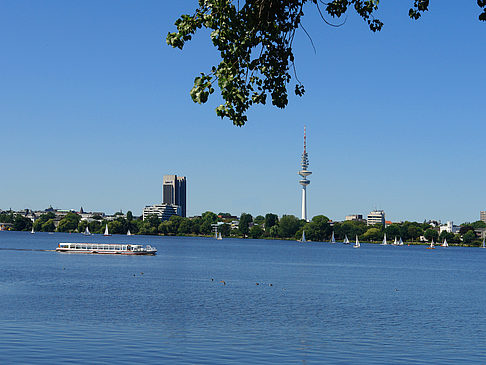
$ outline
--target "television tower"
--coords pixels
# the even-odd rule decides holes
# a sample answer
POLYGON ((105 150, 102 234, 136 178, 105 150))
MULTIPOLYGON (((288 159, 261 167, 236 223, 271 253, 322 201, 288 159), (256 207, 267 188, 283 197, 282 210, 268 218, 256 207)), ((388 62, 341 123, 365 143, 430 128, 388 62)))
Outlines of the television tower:
POLYGON ((302 170, 297 173, 303 178, 299 182, 300 185, 302 185, 302 210, 301 219, 308 221, 307 217, 306 194, 306 187, 311 183, 306 177, 313 173, 307 170, 309 163, 308 155, 306 149, 306 128, 304 125, 304 151, 302 155, 302 160, 301 164, 302 170))

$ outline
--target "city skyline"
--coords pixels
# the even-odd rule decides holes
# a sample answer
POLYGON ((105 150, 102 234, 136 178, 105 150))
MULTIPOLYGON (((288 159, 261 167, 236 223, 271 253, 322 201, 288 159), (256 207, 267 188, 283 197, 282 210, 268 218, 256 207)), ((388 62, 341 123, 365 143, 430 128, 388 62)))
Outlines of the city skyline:
POLYGON ((313 36, 316 54, 304 32, 296 33, 295 46, 298 76, 307 89, 304 98, 291 97, 285 111, 268 106, 252 109, 246 127, 238 128, 213 116, 217 101, 204 106, 194 104, 188 94, 195 76, 211 67, 217 57, 208 40, 199 35, 182 53, 167 46, 164 39, 181 13, 193 11, 192 4, 148 1, 138 5, 120 2, 86 2, 81 6, 56 0, 48 3, 4 2, 0 6, 3 55, 0 66, 4 72, 0 94, 0 127, 4 150, 10 152, 2 160, 1 206, 5 209, 43 209, 51 205, 59 208, 86 206, 91 210, 140 212, 160 194, 160 171, 169 171, 190 177, 188 217, 207 210, 257 214, 271 213, 301 215, 301 189, 295 182, 295 170, 301 154, 301 130, 303 121, 311 131, 309 152, 312 156, 312 199, 308 203, 308 217, 323 214, 336 221, 348 214, 383 209, 390 220, 408 219, 420 222, 427 219, 461 222, 477 220, 478 212, 486 208, 483 185, 486 174, 479 166, 486 125, 482 108, 486 75, 479 71, 486 56, 483 44, 486 28, 476 20, 478 7, 472 2, 458 9, 451 0, 441 2, 441 9, 428 12, 417 22, 409 21, 407 4, 380 4, 380 18, 386 23, 380 34, 372 34, 362 20, 353 16, 340 28, 327 27, 316 15, 305 14, 306 30, 313 36), (455 14, 456 20, 450 24, 450 13, 455 14))

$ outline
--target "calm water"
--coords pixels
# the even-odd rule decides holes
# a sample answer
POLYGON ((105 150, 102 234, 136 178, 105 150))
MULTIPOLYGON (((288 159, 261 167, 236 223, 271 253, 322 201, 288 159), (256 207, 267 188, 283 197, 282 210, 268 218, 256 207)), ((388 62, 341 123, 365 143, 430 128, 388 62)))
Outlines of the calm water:
POLYGON ((87 237, 80 235, 14 232, 0 232, 0 248, 54 249, 59 242, 129 242, 155 245, 160 253, 154 257, 133 257, 63 254, 57 252, 0 250, 0 363, 77 363, 156 364, 179 363, 203 364, 314 363, 404 363, 486 363, 486 251, 478 248, 442 248, 427 250, 423 247, 394 247, 363 244, 360 250, 339 244, 227 239, 222 241, 201 238, 125 236, 87 237))

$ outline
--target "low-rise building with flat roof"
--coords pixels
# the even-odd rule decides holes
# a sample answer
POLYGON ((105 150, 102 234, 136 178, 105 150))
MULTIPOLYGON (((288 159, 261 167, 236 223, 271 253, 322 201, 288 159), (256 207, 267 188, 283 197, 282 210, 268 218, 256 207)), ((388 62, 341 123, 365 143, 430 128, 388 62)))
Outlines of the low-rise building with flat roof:
POLYGON ((143 210, 143 220, 145 220, 148 216, 153 214, 157 215, 160 219, 165 220, 169 220, 171 216, 176 215, 181 215, 181 206, 173 204, 157 204, 150 206, 146 206, 143 210))

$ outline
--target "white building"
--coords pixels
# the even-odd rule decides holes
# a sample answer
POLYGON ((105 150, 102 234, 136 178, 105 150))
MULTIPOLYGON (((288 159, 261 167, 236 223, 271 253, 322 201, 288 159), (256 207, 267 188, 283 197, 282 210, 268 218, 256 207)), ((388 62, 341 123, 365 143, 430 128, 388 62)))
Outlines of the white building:
POLYGON ((359 221, 363 220, 363 215, 359 214, 351 214, 353 215, 349 215, 345 216, 345 220, 348 221, 359 221))
POLYGON ((448 232, 449 233, 455 233, 459 232, 460 228, 461 227, 455 226, 454 226, 452 221, 447 221, 446 224, 440 226, 439 229, 440 229, 439 234, 440 234, 444 231, 448 232))
POLYGON ((181 206, 172 204, 157 204, 150 206, 146 206, 143 210, 143 220, 145 220, 147 216, 154 214, 158 216, 161 220, 169 220, 172 215, 181 215, 181 206))
POLYGON ((385 214, 383 210, 375 210, 371 212, 370 212, 367 217, 367 224, 368 226, 378 224, 385 225, 385 214))

